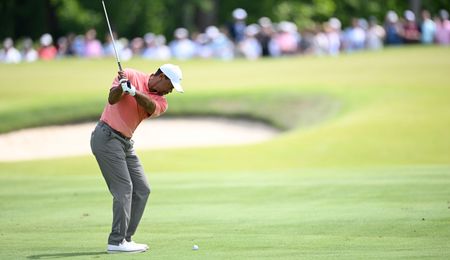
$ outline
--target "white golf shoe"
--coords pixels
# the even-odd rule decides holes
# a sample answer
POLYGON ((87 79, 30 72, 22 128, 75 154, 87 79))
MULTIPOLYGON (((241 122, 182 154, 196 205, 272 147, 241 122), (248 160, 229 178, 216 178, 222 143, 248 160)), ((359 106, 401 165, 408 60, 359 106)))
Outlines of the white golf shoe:
POLYGON ((133 243, 128 242, 125 240, 124 240, 118 245, 114 245, 108 244, 107 248, 107 252, 110 253, 135 253, 144 252, 147 250, 146 245, 133 243))
POLYGON ((135 243, 134 241, 132 241, 128 242, 128 243, 141 247, 145 248, 147 251, 149 248, 150 247, 146 244, 135 243))

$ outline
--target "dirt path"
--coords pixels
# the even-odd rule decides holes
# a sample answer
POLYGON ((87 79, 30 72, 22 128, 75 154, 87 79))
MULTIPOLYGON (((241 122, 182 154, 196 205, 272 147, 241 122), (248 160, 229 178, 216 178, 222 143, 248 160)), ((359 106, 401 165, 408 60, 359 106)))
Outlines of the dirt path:
MULTIPOLYGON (((277 135, 278 131, 261 123, 250 122, 243 120, 214 119, 210 118, 190 118, 188 119, 156 119, 144 121, 138 128, 134 135, 135 146, 136 150, 151 149, 163 149, 185 147, 197 147, 231 145, 255 143, 265 141, 277 135)), ((90 135, 96 123, 85 123, 76 125, 44 127, 22 130, 6 134, 0 135, 0 161, 14 161, 62 157, 90 154, 90 135)))

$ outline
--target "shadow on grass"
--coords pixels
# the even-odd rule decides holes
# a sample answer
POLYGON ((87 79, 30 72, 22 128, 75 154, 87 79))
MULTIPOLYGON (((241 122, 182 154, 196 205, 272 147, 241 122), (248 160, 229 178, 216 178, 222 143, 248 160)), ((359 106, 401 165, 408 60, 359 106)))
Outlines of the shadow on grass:
POLYGON ((105 255, 108 254, 104 251, 100 252, 80 252, 66 253, 46 254, 35 255, 27 256, 28 259, 44 259, 61 258, 68 257, 87 256, 105 255))

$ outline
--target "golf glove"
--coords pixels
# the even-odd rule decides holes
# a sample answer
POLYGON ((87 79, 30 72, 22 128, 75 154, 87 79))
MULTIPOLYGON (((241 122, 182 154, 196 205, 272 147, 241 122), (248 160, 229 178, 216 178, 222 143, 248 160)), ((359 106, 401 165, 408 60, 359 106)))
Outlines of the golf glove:
POLYGON ((122 89, 122 91, 127 93, 131 95, 131 96, 135 96, 136 92, 136 88, 133 86, 131 84, 126 78, 123 78, 119 80, 119 84, 121 85, 122 89))
POLYGON ((130 85, 131 85, 129 81, 127 81, 129 80, 125 78, 121 78, 119 81, 120 86, 121 86, 123 91, 125 92, 127 88, 128 90, 129 86, 130 85))
POLYGON ((136 94, 136 89, 133 85, 129 84, 131 85, 124 91, 127 93, 132 96, 135 96, 136 94))

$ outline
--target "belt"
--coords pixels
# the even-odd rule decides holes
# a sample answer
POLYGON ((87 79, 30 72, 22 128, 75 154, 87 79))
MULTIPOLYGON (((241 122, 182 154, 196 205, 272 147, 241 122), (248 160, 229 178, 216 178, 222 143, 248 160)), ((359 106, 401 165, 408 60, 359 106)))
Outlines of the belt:
POLYGON ((110 126, 105 122, 104 121, 100 121, 99 124, 107 127, 108 128, 114 133, 120 137, 128 141, 132 140, 130 139, 132 138, 127 137, 120 132, 116 130, 110 126))

